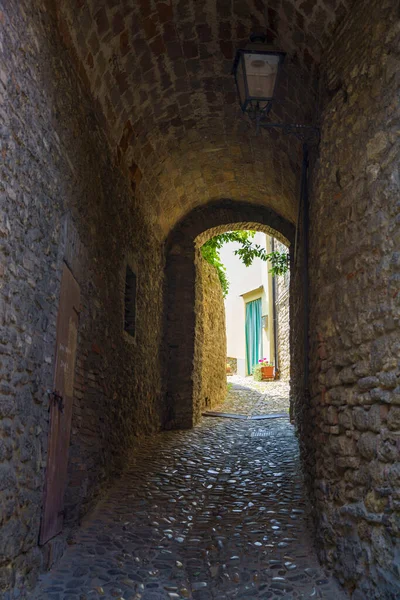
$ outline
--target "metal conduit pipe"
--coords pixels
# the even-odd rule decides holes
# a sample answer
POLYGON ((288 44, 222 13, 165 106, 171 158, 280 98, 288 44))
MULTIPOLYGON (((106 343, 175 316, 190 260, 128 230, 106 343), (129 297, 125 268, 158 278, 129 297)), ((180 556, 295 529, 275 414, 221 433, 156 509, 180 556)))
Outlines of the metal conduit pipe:
POLYGON ((308 395, 309 385, 309 287, 308 264, 308 249, 309 227, 308 183, 308 176, 309 156, 307 143, 303 143, 303 158, 302 169, 301 192, 301 199, 303 211, 303 287, 304 309, 304 392, 308 395))
MULTIPOLYGON (((276 294, 276 283, 275 274, 272 277, 272 309, 273 325, 274 347, 274 358, 275 370, 279 372, 278 344, 277 327, 277 317, 276 294)), ((271 240, 271 251, 274 252, 275 248, 275 241, 273 237, 271 240)))

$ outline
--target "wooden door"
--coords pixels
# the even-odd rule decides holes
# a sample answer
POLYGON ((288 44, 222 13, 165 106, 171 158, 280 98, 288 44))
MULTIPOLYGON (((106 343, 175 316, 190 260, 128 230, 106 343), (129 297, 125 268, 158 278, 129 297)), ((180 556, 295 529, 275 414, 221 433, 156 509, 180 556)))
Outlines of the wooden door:
POLYGON ((80 295, 80 288, 68 267, 64 263, 61 286, 57 322, 55 371, 54 376, 54 390, 50 399, 50 424, 44 496, 44 501, 39 543, 44 544, 49 540, 62 531, 64 512, 64 498, 67 475, 69 445, 70 441, 75 364, 77 341, 80 295))

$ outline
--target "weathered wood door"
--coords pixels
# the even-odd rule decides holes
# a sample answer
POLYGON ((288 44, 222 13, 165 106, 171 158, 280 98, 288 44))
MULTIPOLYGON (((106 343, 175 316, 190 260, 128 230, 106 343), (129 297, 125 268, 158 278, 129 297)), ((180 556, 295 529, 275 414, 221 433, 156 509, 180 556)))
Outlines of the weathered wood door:
POLYGON ((80 288, 68 267, 64 263, 61 286, 57 322, 55 371, 54 378, 54 390, 50 400, 50 425, 46 474, 44 494, 44 502, 39 543, 43 544, 62 531, 64 512, 64 498, 67 475, 68 459, 68 454, 70 439, 72 412, 75 363, 76 354, 80 296, 80 288))

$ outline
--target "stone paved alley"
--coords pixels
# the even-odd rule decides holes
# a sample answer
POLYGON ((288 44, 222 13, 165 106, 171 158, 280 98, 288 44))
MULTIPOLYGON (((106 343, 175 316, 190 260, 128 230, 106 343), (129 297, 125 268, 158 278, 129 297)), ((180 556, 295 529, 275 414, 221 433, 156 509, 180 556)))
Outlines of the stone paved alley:
MULTIPOLYGON (((196 600, 258 598, 266 599, 319 598, 337 600, 344 597, 334 581, 319 566, 309 535, 311 528, 306 516, 296 437, 287 417, 264 421, 205 418, 200 425, 189 431, 163 433, 141 444, 124 476, 116 483, 108 496, 86 520, 57 568, 42 579, 41 587, 34 598, 46 600, 87 600, 96 598, 127 600, 174 600, 189 598, 196 600)), ((227 404, 231 409, 235 398, 240 400, 241 410, 245 409, 244 396, 248 398, 248 408, 253 410, 256 391, 234 384, 229 389, 227 404)))
POLYGON ((253 416, 276 413, 289 413, 289 384, 284 381, 275 381, 271 382, 259 381, 254 381, 252 376, 244 378, 237 375, 227 376, 228 388, 229 392, 224 404, 215 409, 223 412, 242 414, 253 416))
MULTIPOLYGON (((341 597, 319 566, 308 536, 313 530, 305 514, 297 440, 307 489, 307 507, 312 507, 318 556, 353 600, 400 600, 400 0, 0 0, 0 600, 200 599, 341 597), (269 264, 260 264, 262 287, 255 281, 233 295, 240 319, 237 342, 246 338, 246 305, 263 342, 263 355, 286 375, 290 366, 292 412, 288 415, 285 385, 259 387, 235 378, 223 411, 243 414, 246 418, 203 416, 204 411, 219 412, 226 394, 226 369, 242 372, 239 351, 227 353, 223 277, 204 256, 219 264, 214 252, 229 232, 255 231, 267 254, 278 252, 269 264), (272 419, 252 419, 261 410, 276 413, 272 419), (291 271, 272 279, 271 266, 291 271), (290 335, 280 344, 280 333, 286 328, 290 335)), ((250 254, 267 256, 248 238, 250 254)))

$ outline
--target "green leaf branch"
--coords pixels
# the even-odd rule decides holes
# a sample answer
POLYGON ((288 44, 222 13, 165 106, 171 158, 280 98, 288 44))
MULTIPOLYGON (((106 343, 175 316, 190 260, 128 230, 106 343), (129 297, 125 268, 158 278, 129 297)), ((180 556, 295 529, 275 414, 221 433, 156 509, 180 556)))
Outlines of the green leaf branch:
POLYGON ((201 251, 203 258, 210 264, 216 268, 223 292, 225 298, 229 289, 229 282, 226 275, 226 266, 221 262, 220 250, 224 244, 231 242, 238 242, 241 247, 233 251, 241 260, 246 267, 250 266, 255 258, 259 258, 265 262, 269 262, 271 266, 269 272, 274 276, 284 275, 289 269, 288 253, 276 251, 267 254, 266 249, 252 241, 255 235, 256 231, 232 231, 215 236, 203 244, 201 251))

